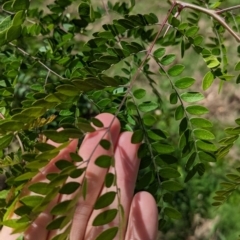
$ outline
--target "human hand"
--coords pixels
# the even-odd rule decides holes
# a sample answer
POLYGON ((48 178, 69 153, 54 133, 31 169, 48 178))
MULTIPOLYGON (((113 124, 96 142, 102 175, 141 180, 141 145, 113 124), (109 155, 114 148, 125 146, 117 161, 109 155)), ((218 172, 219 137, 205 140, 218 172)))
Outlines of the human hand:
MULTIPOLYGON (((120 133, 120 122, 115 118, 108 132, 107 128, 113 120, 113 115, 105 113, 96 116, 104 124, 104 128, 99 128, 95 131, 86 135, 78 152, 84 160, 89 159, 89 163, 85 162, 85 167, 87 167, 85 176, 87 180, 87 191, 85 199, 81 195, 78 201, 72 221, 72 225, 70 235, 70 240, 94 240, 105 230, 115 226, 121 228, 113 239, 120 239, 120 231, 124 235, 123 239, 128 240, 155 240, 157 236, 157 210, 154 198, 148 192, 143 192, 137 193, 134 197, 134 190, 139 164, 139 160, 136 155, 140 144, 132 144, 131 139, 132 133, 128 132, 120 133), (103 209, 95 210, 94 205, 99 196, 110 191, 116 192, 116 186, 112 186, 108 189, 104 184, 105 177, 108 172, 115 173, 113 166, 108 169, 99 167, 95 164, 95 160, 102 155, 107 155, 112 156, 112 149, 106 150, 97 143, 103 138, 113 143, 114 147, 114 152, 115 166, 117 178, 117 186, 120 190, 120 202, 124 210, 124 218, 121 224, 118 214, 111 223, 101 226, 92 226, 92 222, 99 213, 107 209, 117 209, 118 205, 117 196, 111 205, 103 209)), ((59 203, 73 198, 75 193, 70 195, 60 194, 51 202, 46 210, 40 214, 36 220, 32 224, 24 233, 24 240, 50 240, 63 230, 49 231, 46 230, 46 225, 54 219, 50 212, 52 207, 59 203)), ((71 160, 69 153, 76 151, 77 144, 77 140, 72 140, 68 146, 64 149, 53 159, 49 163, 39 174, 32 179, 32 182, 49 182, 46 178, 47 174, 59 171, 54 163, 61 159, 71 160)), ((0 239, 14 240, 19 236, 16 234, 11 234, 12 229, 4 226, 0 234, 0 239)), ((77 179, 68 179, 68 181, 75 181, 83 183, 83 175, 77 179)))

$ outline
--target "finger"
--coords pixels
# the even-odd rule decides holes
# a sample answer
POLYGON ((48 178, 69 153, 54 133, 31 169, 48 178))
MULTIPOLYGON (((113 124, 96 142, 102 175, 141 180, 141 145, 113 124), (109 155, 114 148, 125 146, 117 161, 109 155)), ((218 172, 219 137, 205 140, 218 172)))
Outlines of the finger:
POLYGON ((137 152, 140 144, 132 144, 131 142, 132 132, 125 132, 120 135, 117 146, 115 152, 115 170, 113 167, 108 171, 114 174, 116 168, 117 182, 117 186, 113 186, 109 188, 103 188, 101 195, 111 191, 116 192, 118 187, 120 191, 120 203, 124 210, 124 219, 122 219, 118 216, 110 223, 103 226, 97 227, 92 227, 92 224, 96 216, 107 209, 118 209, 118 197, 116 196, 114 201, 109 207, 99 210, 94 210, 89 221, 85 237, 85 239, 95 239, 100 233, 109 228, 115 226, 121 226, 121 228, 115 238, 115 239, 119 239, 120 234, 124 236, 126 228, 126 224, 132 199, 133 197, 135 184, 137 176, 139 165, 139 160, 137 157, 137 152), (121 219, 121 224, 119 221, 121 219))
MULTIPOLYGON (((30 183, 26 184, 23 190, 22 191, 21 195, 24 196, 28 195, 29 193, 28 187, 32 184, 38 182, 47 182, 49 181, 45 178, 47 174, 57 172, 58 170, 55 165, 56 161, 60 160, 58 159, 63 159, 70 160, 70 156, 69 153, 77 151, 76 150, 78 140, 72 140, 67 147, 60 151, 58 155, 50 161, 48 165, 41 170, 31 181, 30 183)), ((25 239, 29 239, 42 240, 46 239, 47 235, 46 225, 52 220, 52 218, 49 212, 54 205, 56 204, 57 198, 56 196, 56 198, 52 200, 47 209, 37 217, 37 218, 26 231, 25 234, 25 239)), ((19 234, 10 235, 13 229, 7 227, 3 227, 1 232, 0 233, 0 239, 16 240, 19 235, 19 234)), ((19 216, 15 214, 10 218, 14 219, 19 218, 19 216)), ((32 195, 36 195, 38 194, 30 193, 32 195)))
MULTIPOLYGON (((47 225, 53 220, 53 217, 50 212, 52 208, 56 205, 58 201, 59 195, 57 195, 48 205, 46 209, 41 213, 39 214, 37 218, 31 225, 24 234, 24 239, 26 240, 30 240, 34 238, 36 240, 42 240, 47 239, 48 234, 48 230, 46 230, 47 225)), ((47 182, 48 184, 49 180, 45 176, 50 173, 55 173, 60 171, 56 166, 55 164, 58 160, 63 159, 70 161, 71 160, 70 153, 75 152, 76 150, 77 145, 78 141, 77 139, 71 141, 69 145, 65 148, 61 150, 59 154, 49 162, 49 163, 37 176, 33 178, 32 183, 39 182, 47 182)), ((36 195, 38 194, 33 194, 36 195)))
MULTIPOLYGON (((83 159, 86 163, 81 165, 81 168, 87 167, 85 174, 85 178, 87 182, 87 190, 85 199, 81 196, 76 206, 76 207, 72 222, 72 226, 70 235, 70 239, 78 240, 83 239, 89 217, 91 214, 93 207, 101 189, 108 169, 98 167, 95 163, 96 158, 102 155, 110 155, 112 151, 105 149, 99 145, 100 139, 106 139, 110 141, 112 139, 113 145, 115 145, 117 141, 119 135, 120 129, 120 124, 117 118, 112 115, 107 113, 104 113, 96 116, 103 124, 105 128, 98 128, 98 130, 92 133, 87 134, 80 147, 79 154, 83 159), (106 129, 109 127, 110 125, 110 129, 106 129)), ((74 194, 68 195, 62 195, 60 200, 61 202, 72 199, 77 193, 76 191, 74 194)), ((68 181, 73 181, 80 182, 82 186, 84 175, 76 179, 69 178, 68 181)), ((63 230, 58 230, 60 231, 50 232, 50 238, 58 234, 63 230)))
POLYGON ((150 193, 146 192, 138 192, 134 197, 131 206, 129 218, 128 223, 127 230, 125 238, 127 240, 156 240, 157 238, 158 224, 158 213, 156 203, 153 197, 150 193))

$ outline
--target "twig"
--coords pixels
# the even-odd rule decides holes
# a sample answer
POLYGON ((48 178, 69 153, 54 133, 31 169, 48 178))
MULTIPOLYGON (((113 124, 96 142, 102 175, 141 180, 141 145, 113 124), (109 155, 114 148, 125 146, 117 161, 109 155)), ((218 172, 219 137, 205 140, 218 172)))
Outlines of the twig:
POLYGON ((47 66, 36 57, 33 56, 28 53, 21 48, 11 43, 9 43, 10 45, 14 47, 25 55, 28 56, 37 62, 45 68, 50 72, 55 75, 61 79, 65 79, 65 78, 61 76, 47 66))
MULTIPOLYGON (((171 0, 170 2, 174 5, 176 6, 177 5, 181 6, 182 9, 187 8, 188 8, 202 12, 210 16, 220 23, 238 42, 240 42, 240 38, 232 29, 224 20, 219 14, 228 11, 229 11, 230 8, 214 11, 216 10, 211 10, 206 8, 200 7, 200 6, 185 2, 179 1, 175 1, 171 0)), ((239 8, 240 8, 240 5, 236 5, 238 6, 234 6, 234 8, 234 9, 239 8)))
POLYGON ((235 5, 237 6, 234 6, 227 8, 215 11, 217 14, 221 14, 225 12, 231 11, 236 9, 240 9, 240 5, 235 5))
POLYGON ((107 7, 104 1, 105 0, 101 0, 104 8, 106 12, 107 15, 109 15, 109 12, 107 7))

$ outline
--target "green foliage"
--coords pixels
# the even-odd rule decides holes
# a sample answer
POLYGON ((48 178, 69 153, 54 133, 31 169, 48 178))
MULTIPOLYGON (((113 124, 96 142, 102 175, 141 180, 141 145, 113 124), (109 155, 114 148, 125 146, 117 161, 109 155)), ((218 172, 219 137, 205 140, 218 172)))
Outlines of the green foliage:
MULTIPOLYGON (((54 157, 69 144, 69 139, 79 139, 79 145, 86 133, 95 131, 94 127, 102 128, 104 124, 95 117, 96 113, 108 112, 116 115, 119 119, 123 130, 133 131, 131 143, 141 143, 138 156, 141 160, 135 191, 149 191, 154 197, 159 208, 159 230, 164 231, 164 224, 185 216, 177 206, 177 197, 184 193, 193 179, 200 178, 215 163, 227 155, 238 139, 240 132, 240 120, 236 119, 237 126, 224 129, 227 136, 219 141, 212 122, 207 115, 210 111, 206 105, 206 92, 218 79, 220 91, 225 83, 235 79, 236 83, 240 83, 240 62, 227 56, 228 48, 225 40, 226 30, 236 39, 235 31, 240 27, 239 15, 228 11, 220 13, 224 18, 218 19, 214 10, 221 7, 222 1, 192 1, 193 5, 184 6, 198 12, 181 12, 182 5, 177 2, 163 20, 157 12, 140 13, 134 0, 114 3, 109 2, 106 6, 88 1, 55 1, 51 4, 33 2, 26 0, 13 0, 11 1, 0 1, 2 10, 0 18, 0 70, 0 172, 6 175, 7 189, 0 192, 0 215, 2 224, 14 228, 16 232, 23 232, 59 193, 64 194, 76 193, 74 199, 59 203, 51 209, 51 214, 57 217, 47 225, 47 230, 64 229, 64 231, 52 239, 67 239, 78 196, 87 197, 88 183, 86 176, 86 166, 81 167, 83 163, 88 165, 88 160, 83 160, 77 153, 70 153, 71 160, 61 159, 54 163, 59 172, 46 175, 50 183, 36 182, 29 185, 29 181, 54 157), (202 89, 199 88, 199 77, 194 75, 197 66, 189 70, 190 66, 183 61, 190 58, 189 53, 192 49, 205 67, 200 76, 202 89), (209 38, 200 26, 201 11, 211 16, 212 34, 209 38), (176 128, 174 133, 163 125, 171 121, 175 123, 176 128), (83 176, 83 185, 73 180, 66 182, 68 177, 77 178, 83 176), (39 195, 21 196, 21 192, 26 189, 39 195), (21 218, 17 220, 8 220, 13 211, 21 218), (59 144, 56 148, 45 142, 47 138, 59 144), (102 18, 108 14, 110 19, 102 26, 102 18), (18 146, 16 151, 10 151, 12 145, 18 146), (22 205, 16 209, 18 200, 22 205), (160 89, 163 82, 167 87, 160 89), (76 9, 72 13, 69 9, 76 9)), ((228 180, 221 183, 222 190, 215 192, 213 206, 219 206, 224 203, 239 186, 239 167, 236 172, 226 175, 228 180)), ((119 193, 116 184, 116 174, 106 173, 104 185, 116 189, 99 196, 94 206, 95 210, 110 207, 115 198, 119 199, 119 193)), ((93 226, 100 226, 111 222, 122 209, 119 201, 117 209, 106 209, 97 215, 93 222, 93 226)), ((115 167, 113 156, 103 155, 94 160, 96 165, 103 168, 115 167)), ((101 233, 96 239, 113 239, 121 228, 114 226, 101 233)), ((101 138, 99 145, 105 150, 112 151, 113 142, 101 138)))

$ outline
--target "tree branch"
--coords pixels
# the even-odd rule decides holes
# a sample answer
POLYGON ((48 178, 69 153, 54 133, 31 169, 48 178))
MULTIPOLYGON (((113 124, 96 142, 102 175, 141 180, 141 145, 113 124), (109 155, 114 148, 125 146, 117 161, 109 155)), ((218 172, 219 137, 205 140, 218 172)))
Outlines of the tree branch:
POLYGON ((224 12, 229 11, 233 9, 240 8, 240 5, 235 6, 230 8, 222 9, 224 10, 219 10, 217 11, 208 9, 201 7, 200 6, 185 2, 179 1, 175 1, 171 0, 170 2, 176 6, 177 5, 178 5, 182 8, 180 9, 188 8, 202 12, 210 16, 220 23, 238 42, 240 42, 240 38, 232 29, 224 20, 219 14, 223 13, 224 12))
POLYGON ((217 14, 221 14, 225 12, 231 11, 236 9, 240 9, 240 5, 235 5, 237 6, 233 6, 228 8, 222 9, 215 11, 217 14))

